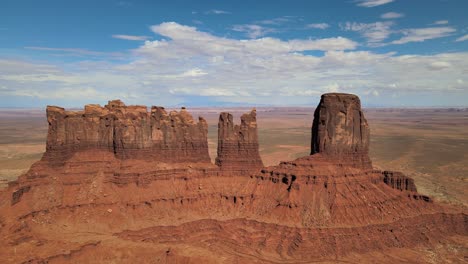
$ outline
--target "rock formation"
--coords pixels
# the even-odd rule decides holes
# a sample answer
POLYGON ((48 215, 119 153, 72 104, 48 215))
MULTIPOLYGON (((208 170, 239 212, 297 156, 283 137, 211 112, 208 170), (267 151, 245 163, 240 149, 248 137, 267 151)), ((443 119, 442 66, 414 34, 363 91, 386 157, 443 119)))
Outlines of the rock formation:
POLYGON ((395 189, 397 189, 401 191, 406 191, 417 192, 417 189, 413 179, 406 176, 403 173, 399 172, 387 171, 383 171, 382 173, 384 177, 383 179, 386 184, 395 189))
POLYGON ((233 116, 229 113, 224 112, 220 114, 218 126, 218 140, 216 164, 222 169, 220 170, 231 172, 240 175, 257 170, 261 169, 263 165, 259 152, 258 135, 256 117, 256 111, 254 108, 250 113, 246 113, 241 116, 241 125, 235 125, 233 121, 233 116))
POLYGON ((322 95, 320 102, 314 113, 314 118, 312 128, 311 154, 319 153, 340 160, 352 160, 352 163, 366 167, 371 169, 372 165, 368 156, 370 132, 368 124, 361 109, 360 99, 356 95, 337 93, 331 93, 322 95))
POLYGON ((62 263, 66 262, 141 263, 300 263, 340 261, 353 263, 376 262, 433 262, 434 253, 446 244, 462 253, 450 252, 451 262, 464 262, 468 232, 468 217, 466 209, 437 203, 418 193, 412 180, 400 173, 373 169, 368 156, 369 129, 356 96, 344 94, 327 94, 322 97, 313 122, 312 155, 257 170, 261 165, 258 146, 255 110, 242 116, 240 125, 234 125, 232 115, 223 112, 220 117, 217 166, 207 161, 206 122, 202 118, 196 124, 186 110, 167 113, 162 107, 153 107, 150 113, 143 106, 125 106, 121 101, 111 101, 104 108, 89 104, 84 111, 72 112, 56 107, 48 107, 49 132, 45 157, 0 193, 0 255, 3 263, 62 263))
POLYGON ((168 114, 163 107, 152 107, 150 113, 145 106, 127 106, 120 100, 109 101, 105 108, 98 105, 86 105, 84 111, 66 111, 62 108, 54 106, 47 106, 47 118, 49 125, 49 132, 47 138, 46 152, 43 158, 51 162, 62 162, 78 151, 93 149, 113 152, 119 159, 145 159, 166 162, 211 162, 208 154, 207 135, 207 122, 201 117, 196 124, 191 115, 183 108, 180 112, 172 111, 168 114))

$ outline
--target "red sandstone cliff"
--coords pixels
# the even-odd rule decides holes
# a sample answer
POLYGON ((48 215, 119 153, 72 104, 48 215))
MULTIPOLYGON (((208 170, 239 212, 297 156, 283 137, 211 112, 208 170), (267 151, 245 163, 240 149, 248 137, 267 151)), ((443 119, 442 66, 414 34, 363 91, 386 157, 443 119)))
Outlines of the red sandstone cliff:
POLYGON ((47 106, 47 118, 49 125, 46 152, 42 159, 55 163, 61 163, 78 151, 89 150, 103 150, 111 152, 121 159, 143 159, 167 162, 211 162, 208 154, 207 135, 207 123, 201 116, 196 123, 190 114, 183 108, 180 112, 172 111, 168 114, 163 107, 152 107, 149 113, 146 106, 127 106, 119 100, 109 101, 105 108, 98 105, 86 105, 84 111, 66 111, 62 108, 54 106, 47 106))
POLYGON ((254 108, 250 113, 246 113, 241 116, 241 125, 235 125, 231 114, 224 112, 220 114, 218 126, 218 142, 216 163, 221 169, 221 170, 239 174, 243 174, 261 169, 263 167, 263 163, 260 157, 259 150, 256 115, 256 111, 254 108))

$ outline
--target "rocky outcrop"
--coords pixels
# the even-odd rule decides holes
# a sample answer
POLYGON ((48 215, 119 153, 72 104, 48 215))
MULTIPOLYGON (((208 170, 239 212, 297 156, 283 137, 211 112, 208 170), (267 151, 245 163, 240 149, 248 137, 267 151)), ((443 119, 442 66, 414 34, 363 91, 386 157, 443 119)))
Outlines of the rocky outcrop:
POLYGON ((319 153, 337 160, 351 161, 351 164, 364 167, 371 168, 371 162, 368 156, 370 133, 368 124, 361 109, 360 99, 356 95, 340 93, 330 93, 322 95, 319 105, 315 110, 312 131, 311 154, 315 154, 319 153))
POLYGON ((241 125, 234 125, 232 114, 224 112, 220 114, 218 126, 218 140, 216 164, 220 167, 221 170, 239 174, 243 174, 257 170, 258 170, 264 166, 259 154, 259 149, 256 116, 256 111, 254 108, 250 113, 246 113, 241 116, 241 125))
POLYGON ((406 176, 400 172, 388 171, 383 171, 382 174, 384 178, 383 179, 384 183, 395 189, 397 189, 401 191, 406 191, 417 192, 417 189, 413 179, 409 177, 406 176))
POLYGON ((166 162, 211 162, 208 154, 207 133, 207 123, 201 116, 196 123, 190 114, 183 108, 180 112, 174 111, 167 113, 163 107, 153 106, 149 113, 146 106, 127 106, 120 100, 110 101, 104 108, 98 105, 86 105, 84 111, 67 111, 61 107, 47 106, 47 118, 49 125, 46 152, 43 159, 52 162, 62 162, 78 151, 97 149, 112 152, 120 159, 147 159, 166 162))
MULTIPOLYGON (((71 112, 55 107, 47 108, 50 127, 46 156, 0 194, 0 254, 4 263, 67 262, 85 263, 92 262, 132 263, 136 262, 201 263, 289 263, 326 261, 361 263, 375 263, 376 256, 388 259, 388 263, 433 261, 432 256, 423 258, 446 241, 451 249, 467 247, 453 243, 452 235, 464 243, 468 234, 468 218, 466 209, 432 202, 429 197, 417 193, 413 181, 401 174, 373 169, 367 156, 369 130, 356 96, 339 94, 323 96, 314 121, 312 155, 260 169, 262 165, 258 151, 256 111, 242 115, 240 125, 234 125, 232 115, 223 112, 220 117, 217 166, 207 162, 187 163, 178 161, 205 160, 206 124, 202 118, 197 124, 185 110, 167 113, 162 107, 153 107, 149 113, 145 107, 125 106, 121 101, 111 101, 105 108, 90 104, 81 112, 71 112), (55 164, 62 154, 68 158, 61 164, 55 164), (419 256, 416 250, 422 247, 430 248, 419 256), (412 259, 403 258, 410 248, 412 259)), ((466 254, 460 250, 461 257, 452 262, 462 262, 466 254)))

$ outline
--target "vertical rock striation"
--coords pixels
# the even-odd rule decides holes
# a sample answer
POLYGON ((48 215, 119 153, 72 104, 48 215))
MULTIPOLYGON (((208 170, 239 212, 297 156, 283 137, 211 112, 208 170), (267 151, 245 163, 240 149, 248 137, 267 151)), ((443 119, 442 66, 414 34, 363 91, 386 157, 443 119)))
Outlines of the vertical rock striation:
POLYGON ((388 171, 383 171, 382 174, 384 183, 395 189, 397 189, 401 191, 406 191, 417 192, 417 189, 413 179, 404 175, 404 174, 400 172, 388 171))
POLYGON ((163 107, 152 107, 149 113, 146 106, 127 106, 120 100, 109 101, 105 108, 98 105, 86 105, 84 111, 67 111, 61 107, 47 106, 47 118, 49 125, 46 150, 43 159, 52 162, 62 162, 70 157, 77 151, 97 149, 113 152, 119 159, 150 159, 165 162, 210 162, 207 140, 207 123, 201 116, 198 122, 194 121, 192 117, 186 110, 166 112, 163 107))
POLYGON ((264 166, 259 154, 259 149, 257 128, 256 115, 256 111, 254 108, 250 113, 246 113, 241 116, 241 125, 235 125, 233 121, 233 116, 229 113, 224 112, 220 114, 218 126, 218 143, 216 163, 223 171, 228 171, 239 174, 243 174, 261 169, 264 166))
POLYGON ((372 168, 372 165, 368 155, 370 132, 368 124, 361 109, 361 104, 359 99, 356 95, 340 93, 330 93, 322 95, 319 105, 315 110, 312 131, 311 155, 319 153, 339 161, 349 162, 357 166, 372 168))

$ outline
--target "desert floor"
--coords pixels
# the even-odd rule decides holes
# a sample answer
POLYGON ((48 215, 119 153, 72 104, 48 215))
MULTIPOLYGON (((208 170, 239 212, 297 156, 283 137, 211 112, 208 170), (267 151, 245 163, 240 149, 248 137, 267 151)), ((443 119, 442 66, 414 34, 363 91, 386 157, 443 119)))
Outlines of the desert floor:
MULTIPOLYGON (((468 202, 468 126, 468 110, 455 109, 364 109, 371 129, 371 145, 370 154, 375 168, 401 171, 414 178, 419 192, 432 196, 437 200, 467 206, 468 202)), ((13 180, 28 170, 32 163, 40 159, 44 151, 47 132, 47 123, 44 110, 36 109, 0 109, 0 187, 5 187, 7 182, 13 180)), ((286 108, 257 108, 260 146, 260 152, 265 165, 274 165, 284 160, 289 160, 309 154, 310 148, 311 126, 314 108, 286 108)), ((201 115, 207 119, 209 126, 209 138, 210 154, 213 160, 216 156, 217 134, 217 120, 220 112, 225 111, 233 113, 238 124, 241 113, 251 110, 247 108, 220 109, 216 108, 196 108, 188 110, 195 116, 201 115)))

